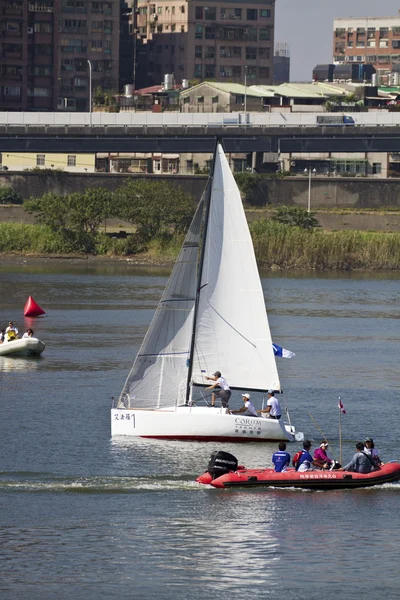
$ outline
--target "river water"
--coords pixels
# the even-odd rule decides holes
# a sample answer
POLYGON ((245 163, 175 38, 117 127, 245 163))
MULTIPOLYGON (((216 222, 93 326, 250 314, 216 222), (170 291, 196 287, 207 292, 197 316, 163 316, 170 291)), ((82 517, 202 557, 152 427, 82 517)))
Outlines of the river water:
MULTIPOLYGON (((0 596, 1 600, 94 599, 221 599, 301 598, 330 600, 367 592, 372 597, 398 598, 400 594, 400 483, 366 490, 312 492, 295 490, 216 490, 198 486, 193 480, 205 469, 211 451, 219 447, 232 452, 247 466, 269 465, 275 444, 247 445, 110 439, 110 397, 119 394, 169 274, 163 269, 142 270, 126 264, 56 263, 50 260, 39 264, 22 261, 0 267, 0 322, 3 327, 12 318, 21 329, 31 326, 47 345, 42 359, 0 358, 0 596), (23 305, 30 294, 48 312, 46 317, 32 321, 23 318, 23 305)), ((331 443, 330 452, 339 458, 337 396, 341 397, 347 413, 343 417, 343 461, 350 460, 356 440, 373 435, 383 460, 400 459, 399 434, 400 276, 367 274, 330 275, 266 274, 263 283, 274 342, 297 353, 296 359, 279 359, 278 368, 293 423, 318 444, 322 429, 331 443)), ((293 453, 300 447, 295 443, 288 448, 293 453)), ((232 406, 241 400, 234 396, 232 406)))

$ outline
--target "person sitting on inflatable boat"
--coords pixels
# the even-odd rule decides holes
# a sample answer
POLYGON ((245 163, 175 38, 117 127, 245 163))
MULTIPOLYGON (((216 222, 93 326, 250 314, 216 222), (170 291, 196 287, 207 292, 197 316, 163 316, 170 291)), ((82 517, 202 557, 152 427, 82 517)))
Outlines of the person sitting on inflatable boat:
POLYGON ((272 459, 272 463, 274 464, 274 468, 275 472, 282 472, 286 470, 290 465, 290 454, 286 450, 286 443, 280 442, 278 446, 279 450, 273 454, 272 459))
POLYGON ((295 456, 293 460, 293 464, 295 467, 296 471, 302 472, 306 471, 313 470, 313 458, 310 453, 310 448, 311 450, 312 445, 311 441, 307 440, 303 442, 303 450, 299 453, 299 457, 295 460, 295 456))
POLYGON ((9 322, 9 326, 6 328, 5 333, 5 341, 12 341, 18 338, 18 329, 14 326, 13 322, 9 322))

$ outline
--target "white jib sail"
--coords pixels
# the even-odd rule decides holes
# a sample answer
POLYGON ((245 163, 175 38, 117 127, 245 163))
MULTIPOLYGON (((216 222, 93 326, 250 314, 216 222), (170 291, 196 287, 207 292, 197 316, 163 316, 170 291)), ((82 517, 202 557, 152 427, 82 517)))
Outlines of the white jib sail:
POLYGON ((198 251, 204 202, 202 197, 175 265, 154 316, 119 399, 119 406, 143 408, 163 408, 185 402, 188 367, 187 362, 190 350, 197 278, 198 251))
POLYGON ((208 383, 203 376, 219 370, 231 386, 251 390, 281 389, 275 360, 263 293, 250 234, 239 190, 221 146, 218 144, 211 193, 211 200, 206 243, 200 290, 199 308, 196 323, 192 381, 198 384, 208 383))

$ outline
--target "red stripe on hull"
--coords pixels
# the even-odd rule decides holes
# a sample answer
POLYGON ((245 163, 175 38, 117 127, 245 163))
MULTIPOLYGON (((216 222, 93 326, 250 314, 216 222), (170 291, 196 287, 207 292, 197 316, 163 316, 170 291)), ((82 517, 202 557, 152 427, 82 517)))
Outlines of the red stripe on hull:
POLYGON ((283 436, 281 439, 272 438, 259 438, 261 437, 253 438, 225 437, 226 436, 160 436, 152 435, 146 436, 142 435, 141 438, 150 439, 170 440, 191 441, 218 442, 235 442, 239 443, 254 442, 278 442, 283 441, 288 442, 289 440, 283 436))

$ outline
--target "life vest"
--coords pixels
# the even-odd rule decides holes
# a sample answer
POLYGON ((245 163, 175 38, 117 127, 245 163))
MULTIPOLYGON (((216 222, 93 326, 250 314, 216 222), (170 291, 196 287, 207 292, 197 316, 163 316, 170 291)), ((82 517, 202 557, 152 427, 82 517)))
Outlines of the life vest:
POLYGON ((18 338, 15 331, 13 330, 9 330, 6 335, 7 335, 7 341, 12 341, 18 338))

